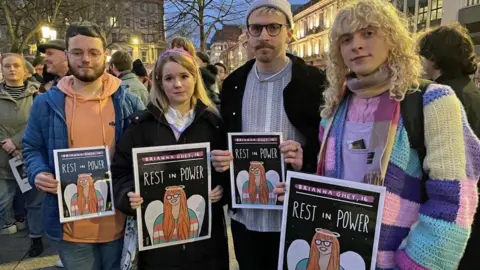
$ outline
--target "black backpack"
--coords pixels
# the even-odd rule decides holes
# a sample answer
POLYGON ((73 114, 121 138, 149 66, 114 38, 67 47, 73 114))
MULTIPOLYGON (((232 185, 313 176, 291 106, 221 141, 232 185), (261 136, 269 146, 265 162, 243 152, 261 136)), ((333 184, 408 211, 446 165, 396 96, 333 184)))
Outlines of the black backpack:
MULTIPOLYGON (((410 143, 410 147, 418 153, 422 168, 423 168, 423 163, 426 156, 426 150, 424 138, 425 138, 424 125, 423 100, 423 96, 429 85, 434 82, 426 80, 421 80, 419 87, 420 90, 406 95, 404 99, 401 103, 401 114, 404 126, 407 132, 408 138, 410 143)), ((422 200, 425 202, 427 198, 425 185, 428 178, 428 174, 424 173, 423 174, 422 182, 423 190, 422 200)))

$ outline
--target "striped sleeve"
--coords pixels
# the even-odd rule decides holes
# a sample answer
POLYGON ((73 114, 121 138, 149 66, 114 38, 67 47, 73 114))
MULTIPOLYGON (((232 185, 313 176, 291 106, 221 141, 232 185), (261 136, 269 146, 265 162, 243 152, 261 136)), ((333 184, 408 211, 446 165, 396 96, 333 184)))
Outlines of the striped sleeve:
POLYGON ((425 144, 427 151, 423 166, 428 176, 426 187, 428 199, 420 208, 418 222, 413 226, 403 247, 397 254, 396 261, 398 268, 411 270, 420 269, 456 269, 461 259, 471 232, 471 227, 478 202, 477 181, 480 175, 480 142, 469 127, 464 110, 452 89, 446 86, 438 85, 431 85, 424 95, 425 144))

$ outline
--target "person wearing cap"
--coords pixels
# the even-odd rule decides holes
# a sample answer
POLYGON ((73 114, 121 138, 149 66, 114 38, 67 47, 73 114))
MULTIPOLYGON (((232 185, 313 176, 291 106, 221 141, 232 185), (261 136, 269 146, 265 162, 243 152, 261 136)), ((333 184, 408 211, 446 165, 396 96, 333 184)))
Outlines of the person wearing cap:
POLYGON ((196 52, 196 59, 197 65, 201 68, 207 67, 210 63, 210 59, 208 55, 204 53, 199 51, 200 52, 196 52))
MULTIPOLYGON (((311 173, 316 171, 317 154, 319 150, 318 131, 320 120, 319 108, 322 102, 322 94, 326 80, 319 70, 306 64, 302 59, 286 52, 287 44, 291 41, 293 33, 293 17, 290 5, 286 0, 255 0, 250 4, 247 14, 247 28, 248 46, 256 56, 225 78, 220 96, 221 102, 221 114, 229 132, 281 132, 285 141, 280 144, 280 151, 284 156, 287 169, 311 173)), ((241 269, 277 269, 282 215, 282 211, 255 209, 231 209, 229 213, 232 219, 231 226, 234 241, 235 253, 241 269)), ((213 166, 219 173, 228 170, 233 157, 231 152, 216 150, 211 153, 213 166)))
POLYGON ((45 54, 44 59, 44 63, 46 64, 48 72, 56 75, 58 77, 54 80, 53 87, 60 81, 60 79, 68 75, 70 75, 69 70, 66 53, 65 54, 66 45, 65 40, 59 39, 55 39, 57 40, 52 40, 45 43, 39 45, 38 49, 40 52, 45 54))

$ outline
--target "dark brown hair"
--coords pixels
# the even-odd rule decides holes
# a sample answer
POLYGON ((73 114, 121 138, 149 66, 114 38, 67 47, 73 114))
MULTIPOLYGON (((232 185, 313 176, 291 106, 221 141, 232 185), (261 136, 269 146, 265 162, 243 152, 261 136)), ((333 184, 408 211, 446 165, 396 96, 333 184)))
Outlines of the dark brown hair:
POLYGON ((473 42, 466 28, 457 23, 438 27, 430 30, 420 35, 418 43, 420 51, 420 55, 435 63, 437 69, 447 76, 470 75, 476 73, 476 57, 473 42))
POLYGON ((113 64, 117 70, 121 72, 125 71, 129 71, 133 69, 132 58, 130 54, 128 52, 124 51, 116 51, 111 57, 110 62, 111 66, 113 64))
POLYGON ((66 45, 67 50, 69 46, 69 39, 78 35, 81 35, 101 39, 103 45, 103 49, 106 49, 106 40, 105 35, 103 31, 100 26, 94 23, 87 21, 84 21, 80 22, 75 22, 69 25, 69 26, 66 31, 65 37, 66 45))

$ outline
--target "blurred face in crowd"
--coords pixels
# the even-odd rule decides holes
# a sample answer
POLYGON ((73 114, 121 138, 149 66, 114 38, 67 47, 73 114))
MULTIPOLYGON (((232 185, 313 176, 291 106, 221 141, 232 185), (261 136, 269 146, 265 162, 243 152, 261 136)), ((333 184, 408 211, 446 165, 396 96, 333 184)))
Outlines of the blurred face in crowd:
MULTIPOLYGON (((386 41, 386 36, 381 31, 381 30, 375 27, 367 27, 351 33, 347 31, 339 38, 340 49, 345 65, 359 77, 368 75, 374 72, 383 64, 387 61, 390 51, 390 47, 386 41)), ((344 28, 348 28, 350 26, 345 25, 344 28)))
POLYGON ((170 61, 163 66, 161 82, 162 82, 162 87, 169 101, 172 106, 179 106, 184 104, 190 101, 193 95, 195 87, 195 79, 193 75, 184 67, 176 62, 170 61))
POLYGON ((107 55, 103 47, 102 39, 80 35, 69 38, 68 55, 68 63, 70 71, 76 78, 83 82, 91 82, 95 81, 102 76, 106 69, 106 57, 107 55))
POLYGON ((62 72, 67 69, 67 57, 64 51, 59 50, 50 48, 45 50, 44 62, 47 66, 47 71, 52 74, 61 75, 62 72))
POLYGON ((282 56, 286 53, 286 47, 292 37, 293 32, 287 24, 287 19, 284 14, 271 8, 261 7, 251 13, 248 19, 248 47, 252 49, 257 60, 264 63, 270 63, 272 60, 282 56))
POLYGON ((35 73, 41 76, 43 76, 43 72, 44 66, 43 64, 39 64, 34 67, 35 69, 35 73))
POLYGON ((227 74, 226 75, 226 71, 225 68, 219 65, 215 65, 216 68, 218 72, 217 78, 218 76, 219 81, 223 81, 225 78, 227 74))
POLYGON ((23 81, 25 76, 26 76, 26 70, 24 60, 23 58, 15 56, 8 56, 2 60, 2 70, 4 78, 7 84, 12 86, 16 86, 23 85, 23 81))

